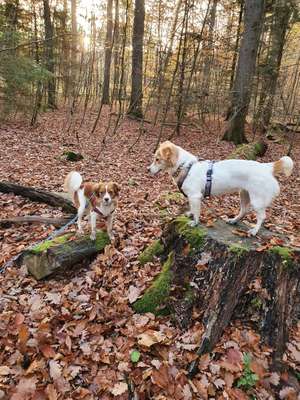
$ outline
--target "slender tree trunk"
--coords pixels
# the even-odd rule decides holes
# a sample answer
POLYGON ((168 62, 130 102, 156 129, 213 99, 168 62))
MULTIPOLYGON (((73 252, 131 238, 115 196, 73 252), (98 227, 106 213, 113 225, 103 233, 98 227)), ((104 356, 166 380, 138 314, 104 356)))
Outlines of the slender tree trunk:
POLYGON ((105 51, 104 72, 103 85, 103 89, 102 100, 103 104, 110 104, 109 88, 110 90, 110 69, 111 65, 112 47, 112 33, 113 27, 112 12, 113 0, 107 0, 107 26, 106 30, 105 51))
POLYGON ((76 0, 71 0, 71 27, 72 31, 71 50, 71 80, 72 92, 74 98, 76 85, 77 65, 77 5, 76 0))
POLYGON ((237 144, 246 143, 247 141, 244 130, 246 117, 247 116, 252 90, 252 86, 253 78, 255 74, 256 60, 264 13, 264 0, 246 0, 245 3, 244 26, 244 32, 239 53, 239 57, 236 75, 233 87, 231 108, 231 113, 227 128, 223 137, 223 140, 231 141, 237 144))
POLYGON ((53 28, 50 11, 49 0, 43 0, 44 12, 45 39, 45 61, 47 70, 52 74, 48 81, 47 95, 48 97, 48 107, 52 109, 56 108, 55 93, 55 89, 54 66, 54 62, 53 39, 53 28))
POLYGON ((281 62, 286 35, 292 11, 291 5, 281 0, 276 0, 274 7, 273 22, 271 28, 271 46, 263 73, 263 77, 260 100, 259 103, 259 124, 262 129, 266 130, 270 122, 272 114, 274 100, 277 84, 281 62))
POLYGON ((131 87, 131 93, 130 104, 129 108, 128 113, 137 118, 142 118, 143 114, 142 110, 143 88, 143 46, 144 30, 145 8, 144 0, 135 0, 134 20, 133 24, 132 47, 132 64, 131 87))
POLYGON ((233 87, 234 79, 235 74, 237 57, 238 53, 238 49, 240 40, 241 30, 243 16, 244 6, 244 0, 241 0, 240 5, 239 17, 235 43, 234 52, 231 69, 230 86, 230 91, 231 91, 233 87))
POLYGON ((119 16, 119 0, 115 0, 115 7, 114 28, 114 47, 113 51, 114 61, 114 78, 113 95, 113 99, 117 98, 117 91, 119 80, 120 73, 119 69, 120 57, 120 37, 119 16))

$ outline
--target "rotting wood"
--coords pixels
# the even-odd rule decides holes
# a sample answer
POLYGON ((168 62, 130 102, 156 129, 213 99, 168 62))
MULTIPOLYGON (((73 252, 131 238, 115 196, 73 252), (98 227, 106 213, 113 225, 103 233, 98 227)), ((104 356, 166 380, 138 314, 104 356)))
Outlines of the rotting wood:
POLYGON ((70 199, 66 197, 63 193, 61 194, 50 192, 40 189, 28 186, 21 185, 5 181, 0 181, 0 192, 5 193, 12 193, 29 199, 35 202, 39 202, 48 204, 54 207, 60 207, 63 211, 71 213, 76 213, 77 211, 73 205, 70 199))

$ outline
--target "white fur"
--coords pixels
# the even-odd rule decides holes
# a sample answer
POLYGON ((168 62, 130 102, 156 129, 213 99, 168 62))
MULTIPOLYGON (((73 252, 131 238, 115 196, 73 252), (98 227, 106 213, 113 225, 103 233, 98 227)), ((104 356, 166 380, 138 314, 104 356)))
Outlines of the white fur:
MULTIPOLYGON (((241 200, 241 209, 238 215, 227 222, 232 223, 237 223, 251 208, 255 211, 257 218, 257 222, 254 228, 250 229, 249 234, 256 235, 264 221, 266 216, 265 211, 275 197, 279 194, 280 190, 278 182, 273 175, 274 163, 261 163, 254 161, 231 159, 233 160, 225 160, 214 163, 212 180, 211 195, 220 195, 226 193, 240 192, 241 200)), ((182 189, 188 198, 190 207, 189 215, 193 215, 193 221, 190 222, 193 227, 199 223, 199 217, 201 210, 201 201, 204 195, 207 171, 209 164, 207 161, 195 162, 191 169, 183 184, 182 189)), ((178 146, 176 146, 178 153, 178 158, 176 163, 170 172, 173 173, 180 167, 195 161, 195 156, 178 146)), ((282 157, 282 170, 287 175, 291 174, 293 166, 293 161, 288 157, 282 157)), ((163 165, 153 162, 149 168, 150 172, 154 174, 163 169, 163 165)))

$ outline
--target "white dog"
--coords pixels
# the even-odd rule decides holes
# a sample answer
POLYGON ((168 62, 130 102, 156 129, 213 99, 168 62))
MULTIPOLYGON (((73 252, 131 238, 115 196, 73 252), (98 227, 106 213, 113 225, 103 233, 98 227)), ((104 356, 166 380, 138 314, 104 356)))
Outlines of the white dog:
POLYGON ((255 161, 241 160, 236 159, 219 161, 213 164, 208 161, 200 161, 192 154, 180 147, 168 141, 160 145, 154 156, 154 160, 148 169, 153 175, 161 171, 168 171, 174 176, 179 170, 181 175, 177 179, 177 183, 180 189, 188 198, 190 207, 189 216, 193 216, 193 220, 189 225, 196 226, 199 222, 199 218, 201 205, 201 201, 205 195, 218 195, 240 191, 240 212, 235 218, 228 220, 229 223, 234 224, 241 220, 250 209, 254 210, 256 214, 257 220, 255 227, 249 230, 249 234, 255 236, 259 230, 265 219, 266 215, 265 211, 272 201, 280 192, 279 184, 274 175, 282 172, 288 177, 292 172, 293 166, 293 162, 291 158, 287 156, 283 157, 279 160, 271 163, 260 163, 255 161))

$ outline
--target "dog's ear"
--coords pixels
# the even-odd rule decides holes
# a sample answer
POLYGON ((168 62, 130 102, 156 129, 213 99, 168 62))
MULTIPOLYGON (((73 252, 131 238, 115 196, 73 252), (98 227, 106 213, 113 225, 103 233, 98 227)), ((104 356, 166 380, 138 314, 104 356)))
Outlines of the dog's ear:
POLYGON ((163 143, 165 144, 161 147, 160 151, 161 155, 162 158, 166 160, 170 160, 172 156, 172 150, 171 145, 167 144, 163 143))
POLYGON ((112 189, 113 191, 115 196, 117 196, 119 194, 120 188, 120 187, 117 183, 113 182, 111 183, 112 189))

